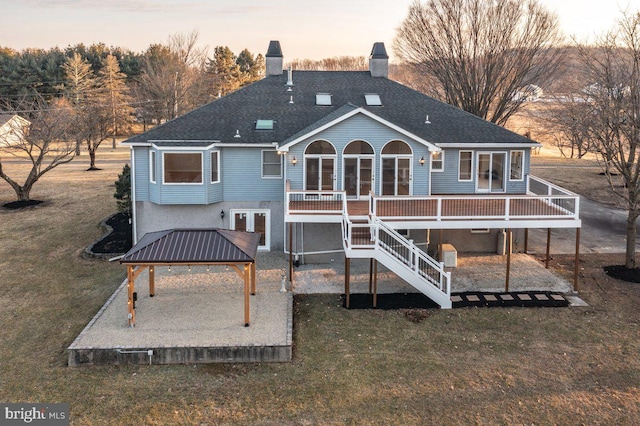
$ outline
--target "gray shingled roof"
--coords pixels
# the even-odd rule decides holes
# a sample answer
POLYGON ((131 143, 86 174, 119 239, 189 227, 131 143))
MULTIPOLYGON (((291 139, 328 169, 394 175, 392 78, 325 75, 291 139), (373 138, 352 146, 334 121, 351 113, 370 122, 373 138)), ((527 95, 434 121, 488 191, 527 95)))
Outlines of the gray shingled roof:
POLYGON ((317 127, 317 123, 331 121, 326 117, 335 117, 336 111, 356 107, 361 107, 419 137, 433 143, 471 143, 475 144, 532 143, 531 140, 388 79, 372 77, 368 71, 293 71, 293 85, 291 93, 287 91, 287 73, 267 77, 173 120, 127 140, 126 142, 175 141, 188 146, 189 140, 202 141, 218 141, 224 143, 282 143, 309 128, 317 127), (318 92, 332 94, 332 106, 315 106, 315 96, 318 92), (255 130, 255 123, 257 119, 275 120, 274 131, 255 130), (364 94, 379 93, 383 106, 366 106, 364 94), (430 124, 426 124, 425 119, 428 114, 430 124), (235 138, 237 130, 241 137, 235 138))
POLYGON ((136 245, 119 260, 124 264, 143 264, 164 263, 168 264, 225 263, 248 263, 254 261, 261 236, 257 233, 237 231, 222 229, 172 229, 145 234, 136 245))

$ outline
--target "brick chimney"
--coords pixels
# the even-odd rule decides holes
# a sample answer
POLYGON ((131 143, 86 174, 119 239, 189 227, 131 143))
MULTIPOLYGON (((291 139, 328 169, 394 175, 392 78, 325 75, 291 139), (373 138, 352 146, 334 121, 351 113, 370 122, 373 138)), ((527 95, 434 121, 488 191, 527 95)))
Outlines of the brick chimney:
POLYGON ((270 41, 269 45, 268 50, 265 57, 266 67, 266 76, 278 75, 282 75, 283 71, 283 56, 281 48, 279 41, 270 41))
POLYGON ((388 56, 383 42, 376 42, 373 46, 369 60, 369 70, 372 77, 381 77, 388 78, 388 62, 389 56, 388 56))

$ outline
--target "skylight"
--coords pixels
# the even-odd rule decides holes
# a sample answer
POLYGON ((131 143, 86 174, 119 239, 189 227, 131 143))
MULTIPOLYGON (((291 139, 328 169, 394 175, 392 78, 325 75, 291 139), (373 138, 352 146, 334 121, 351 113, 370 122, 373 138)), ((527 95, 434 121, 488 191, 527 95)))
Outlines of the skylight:
POLYGON ((365 94, 365 100, 367 105, 370 106, 382 106, 382 103, 379 94, 365 94))
POLYGON ((274 121, 272 120, 267 120, 261 119, 263 120, 257 120, 256 122, 255 129, 258 130, 273 130, 274 126, 274 121))
POLYGON ((316 105, 321 106, 330 106, 332 105, 331 94, 325 93, 320 93, 316 94, 316 105))

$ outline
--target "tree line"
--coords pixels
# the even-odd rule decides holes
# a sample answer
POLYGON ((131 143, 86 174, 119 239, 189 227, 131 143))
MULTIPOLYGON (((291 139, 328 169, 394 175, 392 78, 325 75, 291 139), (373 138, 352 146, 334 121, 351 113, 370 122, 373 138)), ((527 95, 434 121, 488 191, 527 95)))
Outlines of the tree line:
POLYGON ((198 32, 186 34, 176 34, 169 37, 166 43, 150 45, 145 52, 137 53, 118 47, 109 47, 102 43, 87 46, 80 44, 62 49, 57 47, 49 49, 26 49, 19 51, 6 47, 0 47, 0 111, 20 111, 26 100, 38 97, 47 102, 69 96, 69 87, 73 87, 75 98, 80 92, 88 97, 95 88, 93 83, 81 81, 99 75, 105 67, 117 67, 124 90, 128 94, 127 105, 131 107, 137 119, 147 123, 157 123, 168 120, 260 78, 264 72, 264 58, 262 54, 253 55, 247 48, 236 55, 227 46, 216 46, 211 56, 206 48, 198 47, 198 32), (82 61, 83 74, 70 75, 69 66, 78 67, 82 61))
POLYGON ((206 48, 198 48, 198 32, 171 35, 166 44, 152 44, 142 55, 96 43, 87 47, 81 44, 63 49, 26 49, 20 52, 0 46, 0 114, 6 117, 18 116, 28 121, 9 119, 0 133, 0 177, 11 186, 20 202, 29 202, 31 188, 46 172, 73 159, 84 147, 89 155, 89 170, 96 170, 96 152, 103 141, 111 138, 113 149, 116 145, 116 136, 130 134, 132 125, 137 120, 145 125, 170 120, 260 78, 264 75, 265 58, 260 54, 254 55, 246 49, 236 55, 226 46, 216 46, 210 58, 206 48), (20 182, 10 176, 3 167, 2 155, 30 161, 31 169, 24 181, 20 182))

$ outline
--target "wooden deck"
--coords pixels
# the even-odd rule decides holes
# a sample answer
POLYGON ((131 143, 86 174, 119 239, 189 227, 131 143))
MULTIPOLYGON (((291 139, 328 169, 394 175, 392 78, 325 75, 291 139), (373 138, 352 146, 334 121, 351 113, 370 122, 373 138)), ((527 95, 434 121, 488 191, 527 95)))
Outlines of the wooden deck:
POLYGON ((580 196, 558 186, 530 175, 527 178, 527 192, 522 194, 473 194, 417 196, 379 196, 371 194, 364 200, 348 200, 345 191, 319 191, 287 190, 285 200, 285 222, 341 222, 344 215, 355 217, 369 216, 396 223, 396 227, 406 224, 420 226, 444 225, 444 227, 459 228, 466 226, 481 228, 491 228, 510 227, 516 222, 521 227, 538 227, 579 228, 581 224, 579 217, 580 196))

